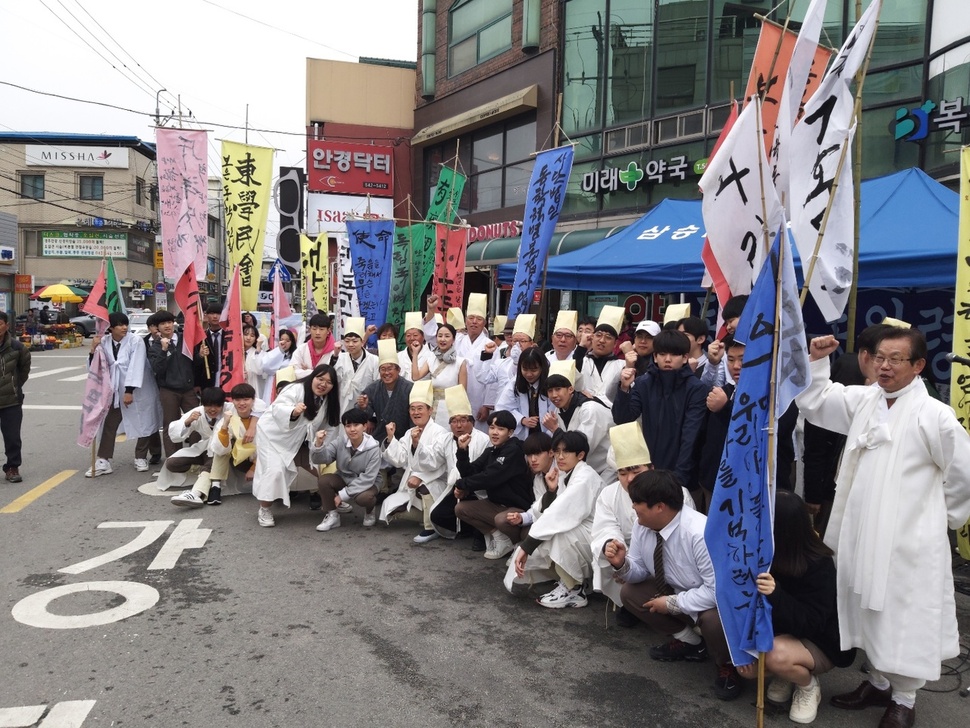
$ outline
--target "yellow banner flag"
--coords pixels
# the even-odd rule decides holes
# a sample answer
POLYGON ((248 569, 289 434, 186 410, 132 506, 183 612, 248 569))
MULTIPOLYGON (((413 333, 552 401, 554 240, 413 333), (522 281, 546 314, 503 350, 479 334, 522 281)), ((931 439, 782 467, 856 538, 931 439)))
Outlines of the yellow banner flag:
POLYGON ((303 304, 306 308, 312 291, 313 301, 318 311, 325 313, 329 312, 329 242, 327 233, 320 233, 314 241, 306 235, 301 235, 301 255, 303 290, 303 304))
POLYGON ((273 174, 273 149, 223 141, 221 151, 223 193, 229 270, 239 265, 241 289, 241 303, 243 310, 256 311, 262 259, 273 174))
MULTIPOLYGON (((957 258, 956 265, 955 312, 953 328, 953 353, 965 357, 970 347, 970 147, 965 147, 961 150, 960 185, 960 202, 957 258)), ((961 365, 954 362, 951 369, 950 403, 960 422, 970 430, 970 370, 961 371, 961 365)), ((963 558, 970 560, 970 521, 958 531, 958 549, 963 558)))

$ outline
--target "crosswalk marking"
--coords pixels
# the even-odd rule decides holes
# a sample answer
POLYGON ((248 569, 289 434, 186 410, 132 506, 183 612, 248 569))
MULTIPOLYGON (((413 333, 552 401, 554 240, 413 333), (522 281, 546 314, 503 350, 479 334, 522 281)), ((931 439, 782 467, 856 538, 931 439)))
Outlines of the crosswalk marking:
POLYGON ((26 404, 21 407, 25 410, 53 410, 82 411, 82 405, 26 405, 26 404))
MULTIPOLYGON (((71 372, 76 369, 80 369, 81 367, 76 366, 72 367, 61 367, 58 369, 48 369, 42 372, 34 371, 30 372, 30 379, 39 379, 42 377, 48 377, 57 374, 61 374, 64 372, 71 372)), ((86 373, 84 376, 87 377, 86 373)))
POLYGON ((88 374, 86 373, 84 374, 60 379, 57 381, 66 382, 77 382, 84 381, 88 378, 88 374))

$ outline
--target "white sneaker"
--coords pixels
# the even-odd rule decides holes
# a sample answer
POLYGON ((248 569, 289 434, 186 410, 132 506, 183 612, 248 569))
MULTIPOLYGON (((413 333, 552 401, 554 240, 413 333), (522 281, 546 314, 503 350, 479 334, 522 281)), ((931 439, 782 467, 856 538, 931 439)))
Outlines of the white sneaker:
POLYGON ((795 686, 789 716, 791 721, 802 724, 811 724, 817 716, 817 708, 821 700, 821 690, 817 679, 813 678, 812 683, 806 687, 795 686))
POLYGON ((376 525, 377 517, 376 512, 371 512, 369 513, 365 513, 362 526, 367 527, 372 527, 376 525))
POLYGON ((336 507, 336 511, 342 514, 347 514, 353 512, 353 508, 351 504, 347 502, 341 502, 341 504, 336 507))
POLYGON ((537 603, 544 607, 555 609, 565 608, 569 607, 574 608, 586 607, 588 602, 581 583, 572 589, 567 589, 560 581, 553 590, 537 599, 537 603))
POLYGON ((270 509, 260 506, 257 519, 258 523, 261 527, 271 527, 275 526, 275 519, 270 509))
POLYGON ((172 497, 171 501, 174 505, 179 506, 194 508, 202 507, 206 502, 193 490, 189 490, 185 492, 172 497))
POLYGON ((323 520, 316 528, 316 530, 322 532, 331 530, 341 526, 341 521, 340 514, 335 510, 328 512, 323 520))
POLYGON ((496 530, 492 535, 491 542, 487 547, 484 556, 486 559, 497 560, 503 558, 513 551, 515 547, 510 538, 500 531, 496 530))
POLYGON ((769 702, 780 704, 785 704, 791 699, 794 686, 792 682, 776 677, 771 679, 768 685, 765 696, 769 702))
POLYGON ((85 478, 97 477, 103 475, 111 474, 113 471, 109 460, 102 458, 98 458, 95 463, 93 475, 90 467, 85 473, 85 478))
POLYGON ((149 470, 149 464, 147 459, 139 458, 134 458, 134 465, 136 472, 145 472, 149 470))

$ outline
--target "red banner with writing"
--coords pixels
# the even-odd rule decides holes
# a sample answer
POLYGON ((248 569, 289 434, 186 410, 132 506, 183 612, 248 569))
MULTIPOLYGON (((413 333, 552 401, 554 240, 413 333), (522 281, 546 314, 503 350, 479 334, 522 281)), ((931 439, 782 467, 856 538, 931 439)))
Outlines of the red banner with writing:
POLYGON ((228 395, 235 385, 245 383, 245 357, 242 338, 241 299, 241 282, 239 265, 235 267, 223 310, 220 319, 223 330, 222 358, 220 386, 228 395))
POLYGON ((439 296, 441 313, 453 307, 463 307, 464 275, 468 236, 468 228, 462 227, 455 228, 438 222, 436 226, 436 241, 435 264, 432 286, 432 294, 439 296))

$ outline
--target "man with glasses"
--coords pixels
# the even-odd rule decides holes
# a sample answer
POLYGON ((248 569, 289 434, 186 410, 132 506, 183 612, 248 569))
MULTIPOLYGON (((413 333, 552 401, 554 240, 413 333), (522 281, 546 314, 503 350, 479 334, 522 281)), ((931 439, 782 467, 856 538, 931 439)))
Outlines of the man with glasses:
POLYGON ((872 358, 878 386, 844 386, 830 381, 828 356, 839 346, 833 335, 816 338, 811 341, 812 384, 796 399, 808 422, 848 436, 837 479, 837 490, 824 542, 836 552, 838 572, 838 609, 842 648, 863 647, 871 666, 869 677, 855 691, 831 698, 833 706, 857 711, 870 706, 886 707, 880 728, 908 727, 914 725, 916 692, 928 681, 940 679, 942 661, 960 655, 949 542, 944 523, 957 530, 970 518, 970 437, 950 408, 931 398, 919 376, 926 363, 927 345, 919 330, 892 327, 881 333, 872 358))
POLYGON ((592 338, 591 347, 579 368, 585 388, 583 392, 588 396, 598 398, 609 406, 615 398, 621 373, 625 365, 625 360, 614 355, 615 346, 620 331, 623 327, 625 309, 617 306, 603 306, 592 338))
MULTIPOLYGON (((583 359, 588 349, 579 345, 578 334, 578 312, 568 310, 562 310, 558 312, 552 335, 552 349, 545 354, 549 362, 575 360, 577 368, 581 367, 583 359)), ((577 376, 576 388, 582 391, 583 387, 583 382, 581 374, 577 376)))

